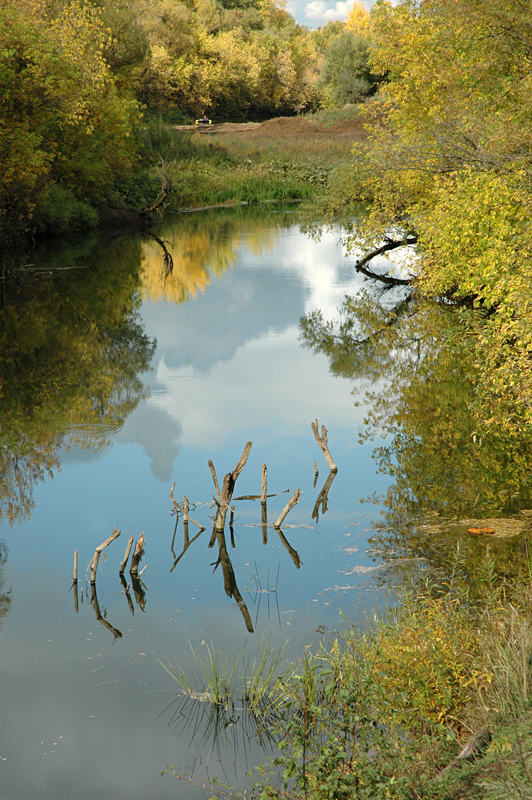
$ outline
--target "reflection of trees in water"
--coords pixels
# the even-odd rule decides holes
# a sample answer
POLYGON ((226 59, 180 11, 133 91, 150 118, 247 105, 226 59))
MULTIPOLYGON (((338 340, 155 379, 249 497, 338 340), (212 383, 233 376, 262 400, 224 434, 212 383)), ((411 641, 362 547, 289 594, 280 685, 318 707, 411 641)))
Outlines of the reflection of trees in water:
POLYGON ((97 449, 108 442, 108 432, 121 424, 146 393, 138 375, 149 368, 154 346, 145 335, 134 308, 138 301, 140 250, 138 241, 130 240, 104 248, 91 241, 84 251, 66 250, 56 256, 42 258, 38 275, 27 274, 23 280, 18 276, 2 285, 0 316, 0 466, 0 519, 7 519, 11 523, 28 515, 33 506, 34 485, 60 468, 59 449, 73 445, 97 449), (74 270, 81 263, 87 268, 74 270))
POLYGON ((6 615, 9 610, 11 601, 11 594, 10 590, 4 590, 3 568, 7 560, 7 548, 4 542, 0 540, 0 628, 1 626, 2 618, 6 615))
POLYGON ((291 225, 293 220, 283 214, 269 215, 265 224, 264 212, 257 214, 250 210, 233 209, 226 211, 222 210, 206 215, 183 215, 174 220, 172 226, 167 226, 160 236, 172 257, 173 267, 170 272, 164 269, 164 254, 159 244, 153 239, 143 242, 142 259, 144 268, 143 281, 143 295, 152 300, 165 299, 180 303, 197 296, 198 291, 203 292, 210 283, 212 276, 220 276, 233 267, 240 248, 245 245, 255 256, 273 249, 277 241, 279 229, 291 225))
MULTIPOLYGON (((483 320, 476 312, 466 309, 452 309, 420 301, 409 295, 379 298, 366 293, 347 299, 339 323, 325 322, 318 311, 302 320, 301 327, 304 344, 329 356, 332 373, 370 384, 366 397, 369 405, 363 441, 382 434, 388 440, 374 451, 380 470, 394 479, 384 498, 385 511, 374 542, 381 557, 415 556, 424 558, 448 571, 449 553, 460 537, 447 531, 429 532, 422 526, 442 520, 508 516, 532 505, 532 432, 528 426, 515 424, 515 410, 504 397, 491 397, 488 407, 485 395, 479 403, 475 342, 483 320)), ((498 570, 515 574, 516 563, 522 563, 522 539, 512 541, 490 541, 491 552, 497 555, 498 570)), ((462 555, 471 570, 485 560, 486 542, 467 537, 462 540, 462 555)))

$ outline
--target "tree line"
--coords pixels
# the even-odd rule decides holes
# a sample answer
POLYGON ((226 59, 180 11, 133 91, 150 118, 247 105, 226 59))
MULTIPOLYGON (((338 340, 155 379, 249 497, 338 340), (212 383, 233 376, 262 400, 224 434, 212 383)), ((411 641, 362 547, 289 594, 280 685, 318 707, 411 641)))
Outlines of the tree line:
POLYGON ((105 200, 114 185, 136 173, 141 155, 137 132, 147 115, 163 114, 166 121, 189 121, 202 114, 230 116, 265 117, 354 102, 375 91, 377 83, 367 67, 371 46, 366 23, 369 16, 359 2, 362 21, 331 23, 314 32, 302 26, 275 0, 72 0, 0 0, 0 210, 0 225, 5 236, 15 220, 29 231, 39 228, 39 209, 45 208, 48 221, 67 212, 70 229, 95 223, 98 204, 105 200))

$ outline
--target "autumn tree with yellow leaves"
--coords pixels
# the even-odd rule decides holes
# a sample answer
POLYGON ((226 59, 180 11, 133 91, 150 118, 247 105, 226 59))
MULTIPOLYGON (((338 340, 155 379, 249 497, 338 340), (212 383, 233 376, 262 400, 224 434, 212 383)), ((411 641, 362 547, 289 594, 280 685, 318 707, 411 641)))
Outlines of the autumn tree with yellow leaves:
POLYGON ((532 159, 531 42, 532 8, 521 0, 403 0, 395 5, 378 1, 371 14, 372 68, 389 76, 381 88, 382 102, 368 106, 369 142, 355 147, 351 180, 331 201, 331 207, 339 210, 347 194, 370 202, 369 214, 357 223, 350 236, 350 246, 368 254, 416 244, 416 257, 407 269, 419 291, 437 300, 475 307, 485 321, 473 342, 480 370, 478 401, 485 409, 489 424, 499 424, 489 417, 490 397, 508 397, 506 424, 519 426, 532 417, 532 332, 531 254, 532 250, 530 168, 532 159))

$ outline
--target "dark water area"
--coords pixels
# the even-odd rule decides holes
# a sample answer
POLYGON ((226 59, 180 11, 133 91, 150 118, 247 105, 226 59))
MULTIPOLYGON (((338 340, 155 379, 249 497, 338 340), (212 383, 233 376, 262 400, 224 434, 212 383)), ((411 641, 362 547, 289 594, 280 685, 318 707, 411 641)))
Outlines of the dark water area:
MULTIPOLYGON (((292 658, 346 624, 340 612, 356 623, 405 578, 432 569, 446 576, 451 552, 461 542, 460 564, 474 585, 489 547, 501 570, 511 576, 526 556, 530 501, 528 439, 514 435, 477 454, 482 433, 470 428, 462 394, 471 383, 455 371, 456 353, 438 357, 434 346, 423 355, 411 327, 375 347, 353 343, 352 330, 342 338, 325 337, 317 321, 301 326, 300 318, 321 311, 324 320, 336 318, 345 296, 373 290, 354 270, 355 254, 347 255, 336 230, 315 241, 299 230, 293 208, 265 212, 238 209, 170 219, 157 234, 174 260, 171 271, 159 242, 149 237, 88 238, 71 245, 50 244, 30 257, 33 265, 0 282, 0 666, 0 800, 41 800, 200 797, 203 791, 160 774, 169 765, 245 785, 245 772, 262 759, 261 741, 235 717, 216 741, 196 709, 175 707, 180 688, 163 666, 175 667, 218 650, 232 659, 245 647, 253 655, 268 641, 292 658), (234 491, 234 522, 210 549, 214 486, 208 462, 212 458, 219 480, 235 467, 248 440, 254 445, 234 491), (303 494, 279 531, 264 527, 260 501, 235 498, 260 494, 262 464, 268 468, 267 522, 275 521, 296 488, 303 494), (128 537, 145 534, 141 580, 117 575, 128 537), (309 425, 315 419, 326 426, 338 473, 330 473, 309 425), (383 428, 384 440, 363 439, 374 408, 403 422, 383 428), (467 527, 474 518, 506 519, 494 538, 468 536, 467 527), (94 588, 85 575, 95 550, 115 527, 123 533, 101 556, 94 588), (173 483, 175 500, 189 499, 190 513, 206 530, 176 520, 169 494, 173 483), (73 553, 79 551, 79 581, 72 588, 73 553), (368 388, 381 398, 356 405, 368 388), (442 418, 440 439, 434 433, 434 419, 442 418)), ((410 326, 434 326, 426 341, 437 342, 442 321, 421 310, 404 316, 410 326)), ((374 298, 388 311, 406 300, 394 292, 374 298)), ((366 321, 375 312, 366 304, 366 321)))

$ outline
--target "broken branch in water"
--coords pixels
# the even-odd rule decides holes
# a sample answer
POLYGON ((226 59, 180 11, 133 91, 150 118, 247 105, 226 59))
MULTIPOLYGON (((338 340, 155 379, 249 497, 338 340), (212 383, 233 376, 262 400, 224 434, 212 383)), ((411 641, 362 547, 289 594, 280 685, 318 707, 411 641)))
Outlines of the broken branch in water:
POLYGON ((74 554, 73 575, 70 577, 72 577, 73 583, 77 583, 78 577, 78 551, 76 550, 74 554))
POLYGON ((91 584, 94 584, 96 580, 96 573, 99 560, 101 552, 111 543, 117 538, 121 535, 121 531, 116 529, 113 525, 113 532, 111 536, 104 542, 97 547, 93 558, 91 564, 91 576, 90 580, 91 584))
POLYGON ((261 488, 261 502, 266 504, 267 492, 267 468, 265 464, 262 465, 261 488))
POLYGON ((182 513, 184 518, 184 522, 191 522, 203 531, 205 527, 191 517, 188 513, 189 507, 189 503, 188 499, 184 495, 184 502, 183 507, 175 500, 173 495, 173 491, 175 487, 175 481, 172 485, 170 493, 170 499, 172 500, 174 507, 174 512, 177 516, 178 513, 182 513))
POLYGON ((268 539, 267 522, 267 468, 264 463, 262 467, 261 490, 261 512, 262 534, 262 540, 264 545, 267 544, 268 539))
POLYGON ((322 432, 320 437, 318 421, 317 418, 311 425, 314 435, 318 444, 324 455, 330 470, 337 473, 338 469, 330 454, 328 446, 327 430, 323 424, 322 427, 322 432))
POLYGON ((131 534, 127 544, 124 558, 120 565, 119 574, 122 576, 124 572, 127 565, 133 542, 134 538, 134 534, 131 534))
POLYGON ((300 489, 296 489, 292 497, 281 513, 279 517, 273 526, 276 529, 280 528, 282 523, 289 512, 298 502, 301 494, 300 489))
POLYGON ((131 576, 137 578, 138 576, 138 570, 140 562, 145 552, 145 542, 144 533, 142 532, 139 537, 135 546, 134 553, 133 551, 130 573, 131 576))
POLYGON ((220 491, 217 477, 214 465, 212 460, 209 459, 208 463, 213 479, 218 500, 220 500, 220 491))

